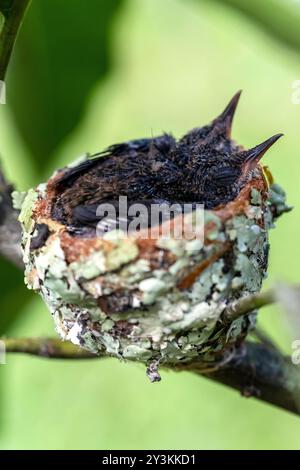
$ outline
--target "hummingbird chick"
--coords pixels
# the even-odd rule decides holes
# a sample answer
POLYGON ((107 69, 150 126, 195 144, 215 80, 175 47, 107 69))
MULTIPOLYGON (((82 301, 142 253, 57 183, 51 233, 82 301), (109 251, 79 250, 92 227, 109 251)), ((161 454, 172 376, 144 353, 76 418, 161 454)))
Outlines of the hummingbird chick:
POLYGON ((97 207, 103 203, 111 203, 117 208, 119 196, 127 196, 128 205, 139 202, 148 205, 157 203, 204 204, 205 209, 214 209, 235 199, 241 190, 256 175, 258 162, 264 154, 283 134, 277 134, 249 150, 245 150, 231 139, 232 122, 241 92, 238 92, 231 100, 223 112, 207 126, 193 129, 177 142, 171 134, 166 134, 152 138, 146 138, 113 145, 73 168, 62 171, 62 175, 58 177, 55 184, 56 200, 52 210, 52 217, 68 226, 70 231, 74 230, 78 233, 87 226, 95 229, 100 219, 96 216, 97 207))

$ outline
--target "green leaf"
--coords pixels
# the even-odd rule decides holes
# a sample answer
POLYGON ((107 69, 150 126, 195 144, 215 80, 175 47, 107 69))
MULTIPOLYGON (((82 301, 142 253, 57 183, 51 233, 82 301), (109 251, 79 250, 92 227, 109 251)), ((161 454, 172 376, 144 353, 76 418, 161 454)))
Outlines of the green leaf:
POLYGON ((86 4, 80 0, 44 0, 33 2, 20 33, 8 78, 7 99, 14 111, 16 120, 25 141, 34 155, 35 160, 39 168, 44 168, 55 148, 77 124, 81 117, 87 97, 96 82, 103 78, 109 67, 109 32, 114 15, 122 1, 118 0, 89 0, 86 4))

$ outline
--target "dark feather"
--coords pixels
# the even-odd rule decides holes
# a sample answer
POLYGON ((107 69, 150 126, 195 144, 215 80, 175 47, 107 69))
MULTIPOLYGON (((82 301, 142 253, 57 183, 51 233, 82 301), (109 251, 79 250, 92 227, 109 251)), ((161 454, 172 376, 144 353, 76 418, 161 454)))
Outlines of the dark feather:
POLYGON ((230 185, 234 183, 239 175, 240 173, 239 168, 231 167, 222 167, 218 169, 214 175, 214 181, 217 186, 221 187, 225 187, 230 185))
POLYGON ((154 138, 148 138, 138 139, 127 142, 112 145, 103 151, 93 155, 75 167, 64 170, 62 176, 56 180, 55 185, 60 186, 70 187, 77 178, 84 173, 92 169, 96 165, 110 156, 129 156, 133 153, 137 154, 150 152, 152 146, 156 149, 166 155, 175 144, 175 140, 171 135, 163 134, 164 135, 154 138))
POLYGON ((123 143, 115 144, 107 148, 106 151, 108 153, 115 156, 124 155, 128 155, 134 153, 147 153, 151 151, 151 147, 155 148, 159 151, 165 154, 169 152, 171 148, 175 145, 175 139, 171 135, 167 134, 162 135, 154 138, 146 138, 138 139, 123 143))
MULTIPOLYGON (((56 199, 52 209, 53 218, 65 224, 74 232, 79 230, 83 233, 85 229, 92 230, 103 220, 103 224, 112 224, 106 217, 98 217, 96 213, 98 205, 107 202, 111 202, 118 211, 118 196, 127 196, 129 203, 140 202, 147 205, 161 201, 184 204, 204 204, 205 208, 213 209, 234 199, 245 184, 255 177, 255 171, 258 161, 268 148, 273 145, 280 135, 275 136, 249 151, 245 151, 231 140, 230 136, 232 121, 240 93, 237 93, 220 116, 213 121, 210 125, 195 129, 187 134, 177 142, 169 133, 152 138, 144 138, 112 145, 102 152, 94 155, 76 167, 67 169, 56 180, 56 199)), ((116 222, 124 222, 123 216, 116 212, 116 222)), ((129 224, 132 218, 126 216, 125 223, 129 224)))

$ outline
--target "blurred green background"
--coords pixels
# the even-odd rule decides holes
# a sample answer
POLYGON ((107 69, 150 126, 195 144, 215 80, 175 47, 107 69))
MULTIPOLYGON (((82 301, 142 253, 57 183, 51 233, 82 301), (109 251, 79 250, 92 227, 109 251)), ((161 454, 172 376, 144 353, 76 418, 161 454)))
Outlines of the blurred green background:
MULTIPOLYGON (((293 83, 300 78, 300 2, 293 0, 271 0, 246 2, 241 0, 87 0, 33 0, 20 33, 7 78, 7 104, 0 107, 0 151, 5 171, 18 188, 23 190, 46 179, 53 170, 87 151, 94 152, 119 141, 170 131, 179 136, 190 128, 207 123, 219 113, 234 93, 240 88, 244 90, 234 125, 234 137, 244 146, 253 146, 277 132, 284 132, 285 136, 266 158, 276 180, 287 190, 289 203, 295 206, 294 212, 284 216, 271 236, 271 253, 269 277, 264 286, 279 280, 300 281, 299 206, 299 142, 300 106, 292 103, 293 83)), ((98 361, 68 362, 9 355, 5 366, 0 366, 0 448, 5 449, 105 449, 156 448, 179 449, 300 449, 300 419, 256 400, 247 400, 231 390, 188 373, 164 373, 160 384, 149 384, 143 366, 121 363, 113 359, 98 361)), ((0 265, 0 334, 10 336, 54 336, 52 321, 38 296, 26 291, 21 274, 2 259, 0 265)), ((275 306, 261 311, 260 323, 287 353, 291 353, 291 339, 284 316, 275 306)))

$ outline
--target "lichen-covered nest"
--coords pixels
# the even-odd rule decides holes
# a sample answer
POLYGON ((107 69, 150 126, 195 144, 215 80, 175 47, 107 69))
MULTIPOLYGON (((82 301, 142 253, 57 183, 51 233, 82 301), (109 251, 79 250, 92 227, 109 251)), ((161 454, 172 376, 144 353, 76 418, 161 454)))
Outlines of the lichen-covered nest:
POLYGON ((205 211, 205 242, 203 247, 199 240, 153 239, 140 239, 138 235, 125 238, 115 231, 101 237, 77 238, 69 234, 65 225, 51 219, 51 206, 56 197, 53 185, 56 175, 46 184, 28 192, 22 206, 20 219, 24 228, 23 247, 26 267, 25 278, 28 287, 40 292, 53 317, 56 329, 62 339, 70 340, 92 352, 103 352, 117 357, 144 362, 176 363, 191 361, 194 357, 202 358, 204 366, 217 360, 225 350, 243 339, 255 321, 255 314, 243 317, 230 324, 222 321, 222 313, 229 302, 242 296, 259 291, 267 268, 269 243, 268 232, 277 216, 285 209, 284 194, 277 185, 268 186, 261 168, 256 178, 244 188, 236 199, 220 209, 205 211), (47 227, 47 236, 41 247, 34 248, 39 227, 47 227))
MULTIPOLYGON (((240 344, 255 323, 255 311, 229 323, 223 314, 227 305, 234 300, 259 291, 267 270, 269 245, 268 232, 276 218, 286 210, 284 193, 272 180, 269 172, 259 162, 260 157, 281 135, 275 136, 251 150, 246 151, 230 139, 231 123, 239 96, 237 93, 221 115, 208 126, 191 131, 177 143, 173 137, 166 135, 153 140, 145 139, 110 147, 112 156, 106 155, 103 161, 99 158, 76 163, 55 173, 47 183, 16 197, 16 203, 21 209, 20 218, 23 228, 23 242, 26 285, 41 294, 53 317, 56 329, 62 339, 71 341, 89 351, 147 363, 151 379, 157 379, 155 371, 158 364, 176 365, 195 360, 205 368, 221 361, 232 348, 240 344), (105 192, 109 195, 126 191, 131 195, 131 188, 138 192, 139 198, 150 191, 158 197, 183 198, 190 196, 194 202, 204 197, 207 208, 204 212, 204 243, 198 237, 177 239, 173 234, 168 238, 142 237, 140 232, 124 233, 117 229, 101 235, 80 223, 90 217, 91 204, 105 192), (80 201, 80 212, 75 206, 80 201), (133 177, 129 186, 128 177, 133 177)), ((171 222, 174 227, 181 217, 189 217, 189 223, 197 214, 198 209, 187 215, 177 215, 171 222)))

